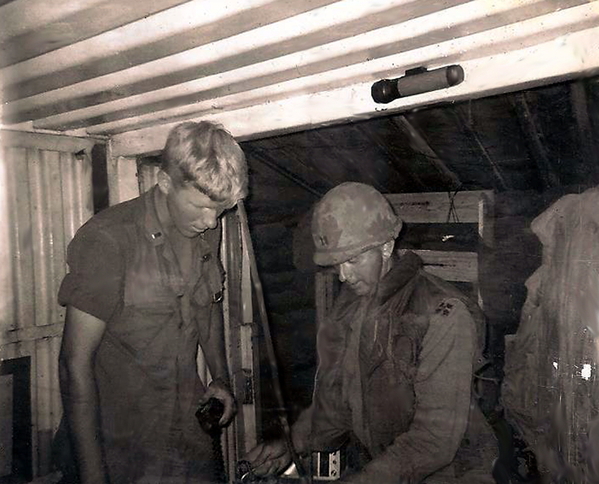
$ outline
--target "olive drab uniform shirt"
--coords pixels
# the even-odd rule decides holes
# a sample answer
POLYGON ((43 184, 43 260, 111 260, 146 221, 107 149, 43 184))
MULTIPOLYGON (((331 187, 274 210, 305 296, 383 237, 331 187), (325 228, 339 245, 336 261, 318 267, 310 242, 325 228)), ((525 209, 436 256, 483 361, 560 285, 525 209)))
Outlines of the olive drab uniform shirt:
MULTIPOLYGON (((193 239, 193 262, 188 281, 183 279, 175 254, 158 219, 155 204, 157 186, 139 198, 114 206, 95 216, 80 229, 68 248, 69 272, 64 279, 59 294, 61 305, 71 305, 104 321, 107 327, 96 354, 95 373, 99 392, 102 437, 111 484, 138 482, 158 483, 172 475, 189 475, 191 464, 199 476, 209 473, 212 448, 210 439, 201 430, 194 416, 200 398, 206 390, 198 375, 196 359, 200 335, 208 333, 212 311, 219 311, 224 273, 219 261, 220 226, 193 239)), ((184 479, 176 482, 205 482, 184 479)))
POLYGON ((414 483, 491 482, 492 457, 496 451, 494 438, 471 394, 473 368, 480 362, 483 337, 480 310, 451 285, 423 271, 420 258, 411 252, 394 261, 393 267, 380 283, 375 297, 356 297, 351 291, 342 289, 331 313, 319 330, 318 339, 319 364, 312 407, 306 413, 311 416, 311 449, 332 451, 351 435, 359 441, 368 462, 356 475, 344 477, 344 482, 361 483, 414 483))

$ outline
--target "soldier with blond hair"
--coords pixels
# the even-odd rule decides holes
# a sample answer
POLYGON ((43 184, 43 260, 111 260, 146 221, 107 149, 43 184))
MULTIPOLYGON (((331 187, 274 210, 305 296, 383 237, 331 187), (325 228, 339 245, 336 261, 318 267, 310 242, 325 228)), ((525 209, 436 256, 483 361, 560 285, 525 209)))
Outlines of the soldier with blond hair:
POLYGON ((58 301, 67 307, 66 323, 60 358, 60 378, 65 414, 62 429, 68 431, 68 445, 57 437, 65 481, 89 484, 161 483, 196 484, 215 482, 218 478, 218 456, 214 455, 212 437, 202 431, 194 415, 200 403, 214 397, 225 406, 220 425, 226 425, 234 415, 235 405, 230 389, 225 355, 221 304, 224 273, 219 261, 221 215, 247 194, 247 170, 245 156, 233 137, 221 126, 208 122, 185 122, 172 129, 166 143, 156 186, 136 199, 119 204, 97 214, 79 230, 68 248, 69 272, 62 282, 58 301), (202 349, 213 379, 207 388, 198 376, 197 365, 198 344, 202 349))

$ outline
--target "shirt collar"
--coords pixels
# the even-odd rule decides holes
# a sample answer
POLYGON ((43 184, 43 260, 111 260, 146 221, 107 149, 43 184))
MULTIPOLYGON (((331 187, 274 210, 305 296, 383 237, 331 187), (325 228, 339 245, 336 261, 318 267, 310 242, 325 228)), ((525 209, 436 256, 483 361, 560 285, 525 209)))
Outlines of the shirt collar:
POLYGON ((392 295, 405 286, 416 274, 422 266, 422 260, 415 252, 408 251, 400 257, 393 254, 393 264, 390 270, 382 279, 379 284, 377 295, 383 303, 392 295))
POLYGON ((141 196, 143 198, 145 215, 143 228, 146 237, 154 247, 165 244, 165 232, 158 218, 156 203, 157 192, 159 188, 156 184, 155 186, 141 196))

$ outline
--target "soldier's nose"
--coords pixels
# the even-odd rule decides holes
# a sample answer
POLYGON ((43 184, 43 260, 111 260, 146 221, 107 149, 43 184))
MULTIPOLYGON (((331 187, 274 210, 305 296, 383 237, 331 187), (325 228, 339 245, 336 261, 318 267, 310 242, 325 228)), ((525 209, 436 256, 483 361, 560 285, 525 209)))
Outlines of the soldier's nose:
POLYGON ((351 274, 344 262, 343 264, 340 264, 339 269, 339 278, 340 282, 344 282, 348 280, 351 274))

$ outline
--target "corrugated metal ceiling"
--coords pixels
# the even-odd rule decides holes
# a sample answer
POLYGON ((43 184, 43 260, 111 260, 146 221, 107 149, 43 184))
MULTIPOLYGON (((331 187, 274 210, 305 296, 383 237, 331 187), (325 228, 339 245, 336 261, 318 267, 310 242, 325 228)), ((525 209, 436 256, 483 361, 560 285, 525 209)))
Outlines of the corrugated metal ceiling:
POLYGON ((112 135, 116 155, 129 155, 159 150, 170 125, 183 119, 205 118, 222 121, 235 135, 247 138, 395 112, 441 101, 478 97, 595 72, 599 65, 599 2, 584 0, 304 0, 300 1, 280 0, 147 0, 139 3, 116 0, 14 0, 0 5, 0 78, 2 82, 3 125, 19 129, 59 131, 78 135, 112 135), (422 66, 431 68, 460 62, 467 74, 464 83, 453 88, 401 99, 388 105, 377 105, 370 97, 370 86, 376 79, 402 76, 407 69, 422 66))

